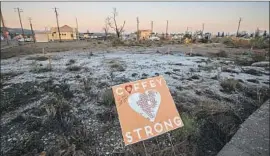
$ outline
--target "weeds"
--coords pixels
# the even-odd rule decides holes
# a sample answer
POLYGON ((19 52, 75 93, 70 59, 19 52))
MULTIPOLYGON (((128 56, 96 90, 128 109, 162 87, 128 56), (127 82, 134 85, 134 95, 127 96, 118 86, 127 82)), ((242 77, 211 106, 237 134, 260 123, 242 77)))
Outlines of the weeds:
POLYGON ((172 134, 175 139, 180 140, 184 140, 188 139, 191 135, 197 135, 198 131, 198 123, 197 123, 195 118, 194 118, 190 115, 186 113, 182 113, 181 116, 181 118, 183 122, 184 126, 179 129, 174 131, 172 134))
POLYGON ((269 41, 266 40, 262 37, 257 37, 252 39, 251 38, 251 42, 250 40, 252 46, 255 48, 262 49, 269 48, 269 41))
POLYGON ((220 83, 220 84, 223 89, 224 92, 231 93, 242 87, 239 81, 234 79, 226 79, 224 80, 220 83))
POLYGON ((210 99, 207 99, 200 101, 198 106, 196 107, 195 108, 193 112, 192 113, 198 118, 202 118, 207 116, 211 116, 222 113, 228 112, 230 109, 231 108, 224 104, 222 104, 220 103, 210 99))
POLYGON ((116 70, 117 71, 121 71, 119 72, 125 71, 125 69, 122 65, 118 63, 115 63, 110 66, 111 68, 116 70))
POLYGON ((112 42, 112 46, 114 47, 119 46, 123 46, 124 44, 124 42, 119 39, 114 39, 112 42))
POLYGON ((106 105, 107 106, 111 106, 115 103, 113 94, 112 89, 109 89, 105 91, 102 95, 102 104, 106 105))

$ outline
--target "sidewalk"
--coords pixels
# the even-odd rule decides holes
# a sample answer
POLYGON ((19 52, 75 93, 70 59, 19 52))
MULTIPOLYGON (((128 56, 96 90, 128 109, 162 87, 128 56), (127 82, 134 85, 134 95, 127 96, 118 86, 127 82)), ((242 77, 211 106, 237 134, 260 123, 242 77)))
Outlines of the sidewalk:
POLYGON ((243 123, 240 128, 233 137, 230 142, 228 142, 218 154, 217 156, 269 156, 269 104, 270 100, 268 100, 243 123))

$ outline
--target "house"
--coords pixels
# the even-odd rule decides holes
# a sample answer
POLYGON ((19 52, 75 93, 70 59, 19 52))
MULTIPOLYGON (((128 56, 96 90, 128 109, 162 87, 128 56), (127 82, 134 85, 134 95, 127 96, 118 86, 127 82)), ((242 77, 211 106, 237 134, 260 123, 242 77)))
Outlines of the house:
POLYGON ((36 42, 49 42, 49 36, 48 32, 36 32, 35 35, 36 42))
POLYGON ((146 40, 150 38, 148 37, 150 37, 152 33, 151 30, 139 30, 139 40, 146 40))
MULTIPOLYGON (((61 40, 76 40, 78 36, 77 35, 77 29, 75 28, 73 28, 67 25, 65 25, 59 28, 60 30, 60 34, 61 40)), ((48 37, 49 35, 49 41, 53 41, 60 40, 59 35, 58 28, 56 27, 52 27, 50 31, 48 37)))

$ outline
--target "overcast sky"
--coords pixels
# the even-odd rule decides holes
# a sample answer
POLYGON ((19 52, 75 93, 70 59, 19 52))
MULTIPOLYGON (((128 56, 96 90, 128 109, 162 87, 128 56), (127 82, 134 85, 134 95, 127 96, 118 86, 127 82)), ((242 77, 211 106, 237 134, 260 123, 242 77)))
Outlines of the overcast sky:
POLYGON ((124 20, 126 21, 125 30, 127 32, 132 32, 136 30, 136 18, 138 15, 140 22, 140 29, 150 29, 152 20, 154 23, 154 32, 164 33, 166 29, 166 20, 169 20, 169 33, 178 32, 184 32, 188 26, 190 30, 202 30, 202 23, 205 23, 205 32, 215 32, 222 31, 231 33, 236 32, 238 24, 239 16, 243 19, 241 23, 240 30, 245 30, 249 32, 253 32, 258 27, 269 32, 269 2, 1 2, 1 7, 5 22, 7 27, 18 28, 20 27, 18 13, 14 11, 14 8, 18 7, 24 10, 21 14, 23 27, 27 29, 30 29, 28 18, 31 17, 34 29, 39 30, 44 30, 44 27, 52 27, 56 26, 56 21, 55 14, 52 8, 56 7, 59 8, 59 22, 60 26, 65 25, 65 24, 76 28, 76 18, 77 16, 79 27, 79 32, 85 32, 88 30, 91 32, 101 32, 106 17, 111 15, 112 11, 112 8, 116 7, 119 14, 117 18, 118 23, 122 25, 124 20))

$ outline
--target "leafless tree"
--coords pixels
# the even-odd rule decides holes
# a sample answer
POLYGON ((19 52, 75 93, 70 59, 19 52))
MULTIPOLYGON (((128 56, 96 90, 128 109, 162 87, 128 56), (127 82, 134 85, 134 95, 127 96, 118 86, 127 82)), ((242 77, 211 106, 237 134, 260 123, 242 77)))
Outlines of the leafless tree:
POLYGON ((118 17, 118 11, 117 13, 116 8, 113 8, 113 13, 112 11, 113 16, 109 18, 109 23, 108 23, 111 28, 115 31, 118 38, 120 38, 121 33, 124 31, 123 29, 125 25, 125 20, 123 24, 123 25, 119 27, 117 24, 116 17, 117 15, 118 17))
POLYGON ((103 29, 105 33, 105 40, 106 40, 108 35, 109 29, 110 17, 107 17, 105 20, 105 24, 103 28, 103 29))

